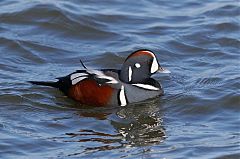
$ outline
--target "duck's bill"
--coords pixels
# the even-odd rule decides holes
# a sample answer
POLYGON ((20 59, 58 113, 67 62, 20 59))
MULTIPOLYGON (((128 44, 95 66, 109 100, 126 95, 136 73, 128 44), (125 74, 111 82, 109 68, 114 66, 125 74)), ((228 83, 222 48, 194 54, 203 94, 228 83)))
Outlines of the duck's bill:
POLYGON ((172 72, 170 71, 169 70, 165 68, 159 67, 158 72, 159 73, 165 73, 170 74, 172 72))

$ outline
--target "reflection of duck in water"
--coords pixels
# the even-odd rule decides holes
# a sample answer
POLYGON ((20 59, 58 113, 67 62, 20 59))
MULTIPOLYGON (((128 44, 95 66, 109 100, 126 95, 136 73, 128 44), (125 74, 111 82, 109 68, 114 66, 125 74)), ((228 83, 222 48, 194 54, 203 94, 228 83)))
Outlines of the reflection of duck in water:
POLYGON ((151 100, 146 103, 124 107, 116 109, 101 111, 97 108, 94 112, 92 108, 89 113, 88 110, 79 112, 79 115, 88 117, 92 116, 97 119, 97 123, 102 123, 97 126, 93 126, 93 129, 90 125, 88 128, 85 127, 74 133, 66 133, 67 137, 63 138, 67 142, 80 142, 82 147, 84 144, 84 151, 88 152, 91 151, 102 151, 127 147, 131 147, 147 145, 158 144, 164 141, 166 137, 160 112, 161 107, 159 107, 159 100, 151 100), (93 146, 91 146, 93 142, 93 146))
POLYGON ((127 145, 132 146, 148 145, 155 144, 162 142, 166 137, 165 134, 165 130, 163 126, 163 121, 161 117, 161 112, 158 104, 159 104, 158 100, 151 100, 153 101, 148 101, 148 103, 143 104, 139 104, 132 107, 127 107, 117 112, 118 116, 124 120, 116 121, 111 121, 111 123, 118 131, 124 138, 127 142, 127 145))
POLYGON ((168 73, 170 72, 163 69, 160 65, 155 54, 149 50, 138 50, 129 55, 122 66, 121 70, 110 69, 96 70, 79 70, 67 76, 59 78, 57 82, 47 82, 29 81, 33 84, 49 86, 54 87, 59 89, 63 92, 69 97, 77 101, 82 104, 96 106, 116 105, 125 106, 128 104, 142 101, 162 95, 163 95, 163 91, 161 85, 154 79, 150 77, 157 72, 168 73))

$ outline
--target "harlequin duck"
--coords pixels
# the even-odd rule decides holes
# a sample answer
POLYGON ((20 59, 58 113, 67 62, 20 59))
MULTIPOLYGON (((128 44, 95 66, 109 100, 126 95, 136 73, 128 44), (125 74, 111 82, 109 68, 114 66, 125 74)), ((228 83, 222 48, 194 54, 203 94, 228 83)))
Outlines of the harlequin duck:
POLYGON ((82 64, 86 70, 78 70, 64 77, 56 78, 59 80, 56 82, 51 82, 29 81, 32 84, 48 86, 54 87, 60 89, 64 94, 78 102, 82 104, 95 106, 99 106, 116 105, 125 106, 128 104, 142 101, 159 96, 163 95, 163 90, 159 82, 150 77, 157 72, 167 73, 171 73, 167 70, 162 68, 159 64, 157 59, 155 55, 152 51, 148 50, 137 50, 129 55, 126 59, 122 66, 121 70, 109 69, 94 70, 88 69, 82 64))

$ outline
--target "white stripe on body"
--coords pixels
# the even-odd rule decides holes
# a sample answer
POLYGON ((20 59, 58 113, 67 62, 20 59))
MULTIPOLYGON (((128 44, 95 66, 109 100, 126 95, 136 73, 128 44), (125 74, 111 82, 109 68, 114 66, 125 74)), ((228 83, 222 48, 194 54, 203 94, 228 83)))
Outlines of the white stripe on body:
POLYGON ((149 90, 154 90, 155 91, 160 90, 160 89, 151 85, 145 84, 133 84, 131 85, 135 86, 149 90))
POLYGON ((121 106, 126 106, 127 104, 127 100, 126 99, 124 86, 122 84, 121 89, 119 95, 120 102, 121 106))

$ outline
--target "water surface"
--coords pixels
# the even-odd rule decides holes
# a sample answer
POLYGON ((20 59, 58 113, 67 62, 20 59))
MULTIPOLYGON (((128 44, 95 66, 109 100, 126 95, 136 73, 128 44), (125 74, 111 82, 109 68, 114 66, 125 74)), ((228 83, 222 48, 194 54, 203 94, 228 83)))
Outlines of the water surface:
POLYGON ((240 79, 239 64, 240 37, 239 28, 240 5, 238 0, 198 1, 191 0, 175 1, 150 0, 128 1, 117 0, 111 1, 44 0, 1 0, 0 5, 0 148, 0 158, 165 158, 240 158, 240 146, 239 83, 240 79), (56 89, 31 85, 25 81, 32 80, 52 80, 57 77, 66 75, 81 67, 79 59, 83 60, 88 67, 95 68, 119 68, 126 57, 132 51, 144 48, 155 51, 161 65, 171 69, 172 75, 154 75, 156 79, 162 83, 165 91, 165 96, 138 104, 122 107, 95 108, 83 107, 77 103, 65 97, 56 89))

